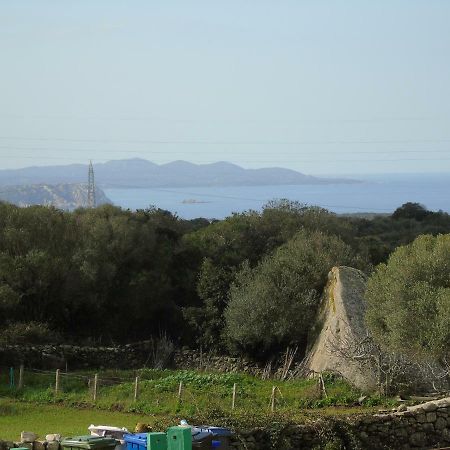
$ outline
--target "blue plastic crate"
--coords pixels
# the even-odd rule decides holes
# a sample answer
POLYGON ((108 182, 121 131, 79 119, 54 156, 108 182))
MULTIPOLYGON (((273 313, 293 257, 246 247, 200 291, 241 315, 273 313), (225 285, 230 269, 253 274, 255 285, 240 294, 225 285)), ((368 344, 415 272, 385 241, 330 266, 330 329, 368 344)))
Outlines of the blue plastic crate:
POLYGON ((148 433, 139 433, 135 434, 125 434, 124 437, 127 446, 127 450, 147 450, 147 437, 148 433))

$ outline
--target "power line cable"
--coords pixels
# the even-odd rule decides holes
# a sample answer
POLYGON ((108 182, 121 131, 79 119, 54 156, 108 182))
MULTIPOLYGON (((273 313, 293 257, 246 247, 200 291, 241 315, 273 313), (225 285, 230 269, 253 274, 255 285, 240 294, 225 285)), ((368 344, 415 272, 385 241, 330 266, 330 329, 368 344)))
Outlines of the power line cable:
POLYGON ((69 138, 55 137, 51 138, 45 137, 29 137, 7 136, 0 136, 1 140, 43 141, 80 142, 110 143, 133 144, 166 144, 189 145, 317 145, 350 144, 403 144, 426 143, 446 143, 450 142, 449 138, 435 139, 374 139, 370 140, 366 139, 354 140, 309 140, 287 141, 280 140, 270 141, 263 141, 257 140, 253 141, 199 140, 194 139, 178 140, 153 139, 149 140, 125 139, 91 139, 69 138))
MULTIPOLYGON (((170 153, 175 154, 184 154, 184 152, 178 150, 174 151, 167 150, 163 151, 145 150, 96 149, 76 148, 66 148, 36 147, 18 147, 2 145, 0 149, 19 150, 57 151, 82 152, 113 153, 129 153, 133 154, 137 153, 150 152, 153 154, 166 154, 170 153)), ((339 153, 352 154, 392 154, 415 153, 450 153, 450 149, 440 150, 426 149, 428 150, 380 150, 367 151, 355 150, 357 151, 349 150, 339 150, 339 153)), ((206 150, 190 150, 189 153, 204 154, 210 154, 210 151, 206 150)), ((313 154, 324 154, 335 155, 337 152, 323 151, 314 151, 313 154)), ((313 152, 307 151, 301 151, 303 152, 296 151, 295 154, 308 154, 313 152)))
MULTIPOLYGON (((333 163, 350 162, 360 162, 364 163, 371 162, 395 162, 418 161, 426 162, 433 161, 450 161, 450 158, 406 158, 384 159, 342 159, 334 158, 333 163)), ((239 159, 239 164, 246 163, 274 164, 279 165, 285 163, 300 163, 323 162, 323 159, 287 159, 279 157, 275 160, 259 160, 261 159, 243 160, 239 159)), ((75 161, 79 162, 81 158, 58 156, 46 156, 40 155, 41 160, 44 159, 52 160, 75 161)), ((24 159, 30 159, 35 160, 37 156, 23 155, 0 155, 0 159, 13 159, 17 160, 24 159)), ((200 160, 196 157, 195 162, 190 162, 193 164, 210 164, 218 162, 217 159, 200 160)), ((159 164, 167 164, 175 161, 173 159, 160 161, 159 164)), ((20 170, 18 169, 8 169, 11 170, 20 170)), ((80 164, 84 165, 86 164, 80 163, 80 164)))
POLYGON ((343 118, 296 118, 290 119, 258 118, 201 118, 173 117, 173 118, 150 115, 109 116, 93 115, 82 115, 82 116, 63 114, 28 114, 0 113, 0 117, 24 119, 65 120, 90 120, 113 121, 145 121, 149 122, 190 123, 200 123, 204 122, 215 123, 343 123, 347 122, 354 123, 405 122, 419 122, 442 121, 448 121, 449 117, 445 116, 427 117, 416 116, 396 117, 390 117, 388 116, 360 118, 351 117, 343 118))

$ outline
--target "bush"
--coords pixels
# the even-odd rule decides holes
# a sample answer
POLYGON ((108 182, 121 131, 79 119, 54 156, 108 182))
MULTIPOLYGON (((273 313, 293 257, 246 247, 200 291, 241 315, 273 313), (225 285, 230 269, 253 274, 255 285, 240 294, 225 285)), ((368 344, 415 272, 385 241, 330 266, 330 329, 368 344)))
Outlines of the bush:
POLYGON ((309 232, 302 229, 291 241, 277 249, 273 255, 265 258, 256 268, 251 269, 248 264, 244 265, 230 291, 230 300, 225 313, 227 334, 231 348, 262 356, 291 344, 303 344, 307 334, 329 271, 333 266, 350 262, 352 258, 351 248, 336 236, 329 236, 319 232, 309 232))
POLYGON ((37 344, 54 343, 60 339, 59 335, 53 331, 49 329, 48 325, 44 323, 34 322, 22 323, 21 321, 10 325, 5 328, 0 336, 0 344, 37 344))
POLYGON ((396 209, 392 215, 392 218, 396 220, 401 219, 414 219, 420 221, 424 219, 432 213, 426 209, 426 207, 418 203, 409 202, 404 204, 400 207, 396 209))
POLYGON ((390 257, 387 264, 381 264, 369 279, 366 295, 368 305, 367 322, 379 344, 393 351, 404 352, 427 358, 432 357, 441 361, 450 358, 450 234, 434 236, 419 236, 412 244, 397 249, 390 257))

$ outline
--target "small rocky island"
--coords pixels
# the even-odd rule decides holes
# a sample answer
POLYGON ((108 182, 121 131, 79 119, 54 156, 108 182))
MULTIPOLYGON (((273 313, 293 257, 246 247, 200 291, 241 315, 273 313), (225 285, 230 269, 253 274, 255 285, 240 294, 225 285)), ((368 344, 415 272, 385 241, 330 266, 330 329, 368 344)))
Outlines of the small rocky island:
POLYGON ((198 204, 211 203, 208 201, 201 200, 195 199, 185 199, 180 203, 185 204, 198 204))

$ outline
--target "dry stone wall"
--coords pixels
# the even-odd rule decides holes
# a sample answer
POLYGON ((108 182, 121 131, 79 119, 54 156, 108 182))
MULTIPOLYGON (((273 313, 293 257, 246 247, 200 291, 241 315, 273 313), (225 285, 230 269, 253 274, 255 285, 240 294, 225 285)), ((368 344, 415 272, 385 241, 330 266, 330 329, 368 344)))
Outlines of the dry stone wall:
MULTIPOLYGON (((0 366, 18 366, 23 363, 28 367, 40 369, 64 369, 67 364, 70 369, 100 368, 104 367, 122 369, 152 367, 153 346, 151 341, 141 342, 141 343, 112 347, 93 347, 66 345, 9 345, 0 347, 0 366)), ((236 358, 228 356, 218 356, 193 350, 176 350, 171 361, 172 368, 197 370, 202 369, 220 372, 243 372, 256 375, 262 372, 262 368, 255 364, 242 358, 236 358)))
POLYGON ((450 447, 450 397, 406 408, 402 411, 398 411, 387 414, 366 415, 353 418, 321 420, 302 425, 287 427, 277 438, 279 442, 278 446, 270 447, 270 436, 267 430, 261 429, 240 433, 233 443, 235 450, 269 450, 273 448, 299 450, 309 450, 317 448, 333 441, 345 446, 335 448, 343 448, 367 450, 397 450, 443 448, 450 447))
POLYGON ((354 426, 366 448, 382 448, 386 446, 393 449, 428 448, 434 446, 445 446, 450 445, 450 397, 440 400, 428 402, 420 405, 409 407, 404 411, 400 411, 390 414, 377 415, 360 419, 355 422, 354 426))
POLYGON ((263 372, 263 368, 250 361, 243 358, 239 358, 228 356, 220 356, 202 353, 194 350, 183 350, 175 352, 174 357, 174 366, 181 369, 206 370, 216 372, 230 372, 234 373, 238 372, 242 372, 254 375, 259 375, 263 372))
POLYGON ((8 345, 0 348, 0 366, 17 366, 23 363, 27 367, 42 369, 60 368, 64 368, 66 364, 72 369, 111 367, 118 368, 132 368, 141 367, 144 365, 149 353, 145 346, 136 348, 124 346, 120 347, 86 347, 67 345, 8 345))

